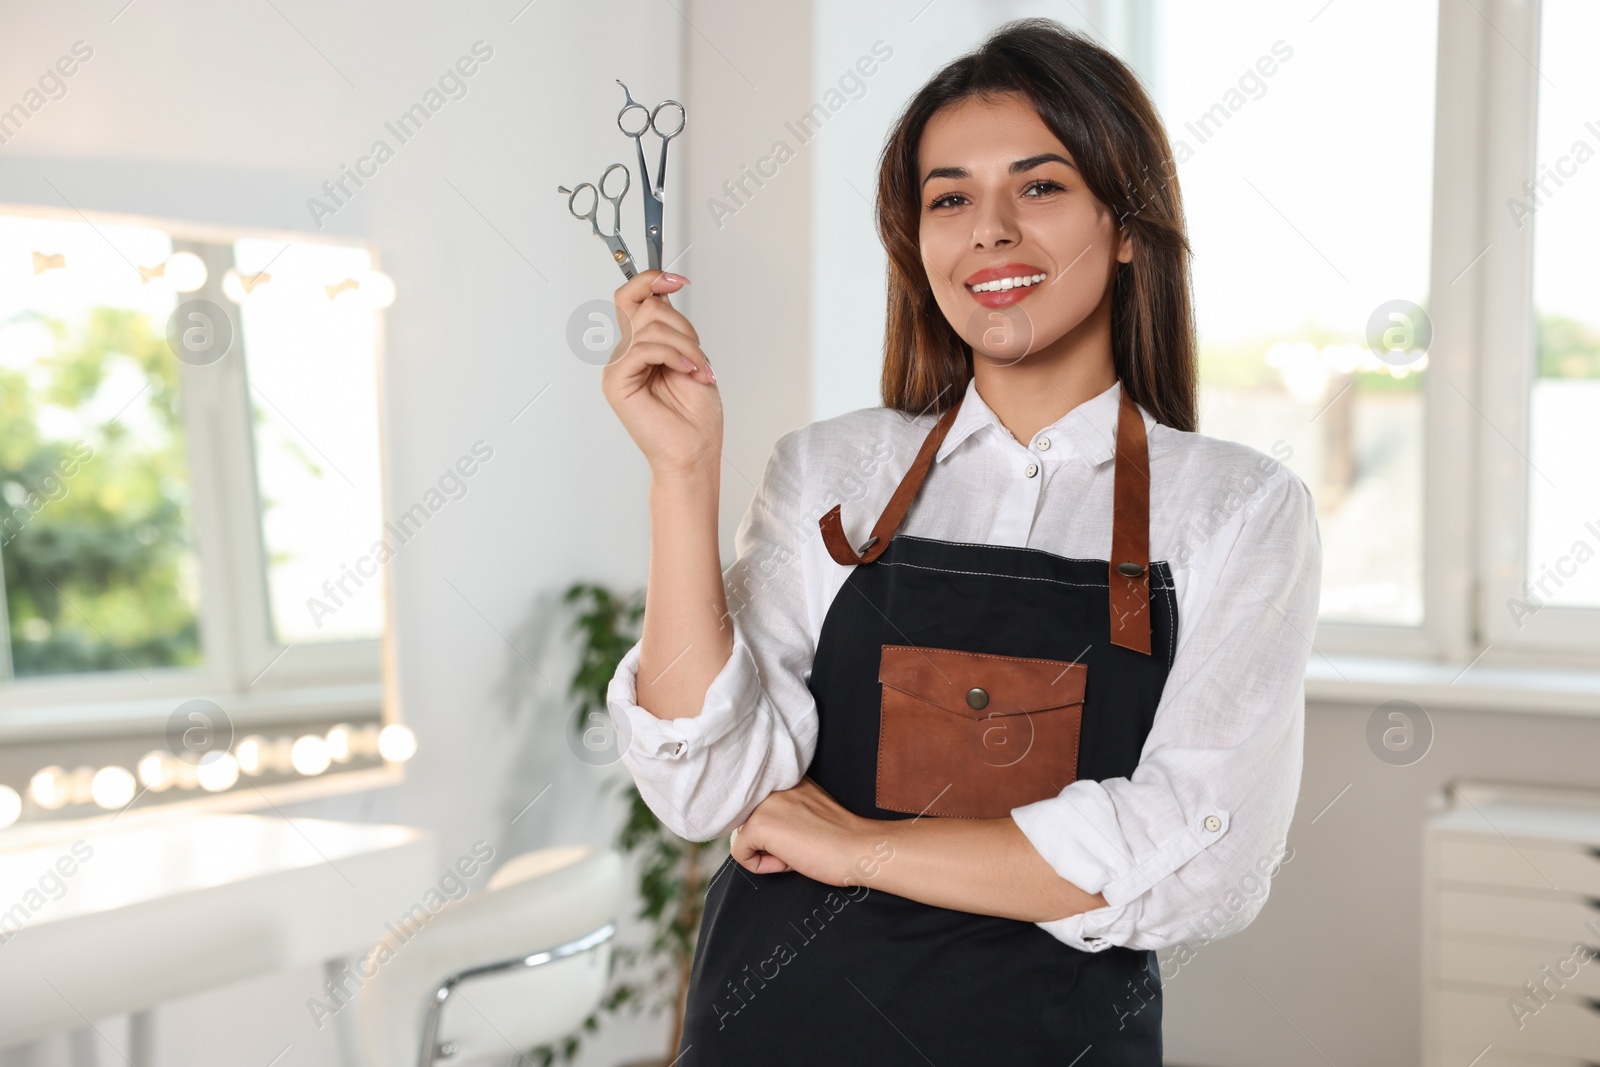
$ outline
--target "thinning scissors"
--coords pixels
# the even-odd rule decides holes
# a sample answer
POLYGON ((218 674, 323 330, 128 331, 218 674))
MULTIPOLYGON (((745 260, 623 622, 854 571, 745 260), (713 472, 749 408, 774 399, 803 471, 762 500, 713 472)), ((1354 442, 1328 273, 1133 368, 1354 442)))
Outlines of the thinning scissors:
MULTIPOLYGON (((603 173, 598 186, 588 182, 581 183, 572 190, 560 185, 557 190, 569 194, 569 209, 575 218, 590 220, 595 234, 605 241, 626 278, 631 279, 638 273, 630 252, 622 236, 620 223, 621 203, 631 184, 631 176, 627 166, 622 163, 613 163, 603 173), (602 231, 597 220, 600 201, 602 197, 612 203, 614 217, 612 233, 608 234, 602 231), (611 173, 620 168, 624 176, 624 188, 614 197, 605 193, 604 186, 611 173), (586 189, 595 195, 594 203, 586 213, 579 213, 576 208, 576 202, 581 192, 586 189)), ((652 249, 653 256, 658 253, 656 249, 652 249)))
MULTIPOLYGON (((644 188, 643 198, 649 268, 659 270, 662 266, 662 250, 663 192, 668 145, 671 139, 681 133, 686 123, 686 109, 676 100, 666 100, 652 109, 633 100, 625 84, 618 79, 617 83, 624 88, 626 102, 618 115, 618 125, 622 132, 635 140, 644 188), (652 129, 662 140, 656 178, 653 186, 642 143, 643 134, 652 129), (669 105, 679 110, 679 123, 670 133, 661 130, 657 121, 660 111, 669 105), (625 119, 634 108, 643 113, 644 121, 637 129, 631 129, 625 119)), ((632 123, 638 125, 638 117, 634 117, 632 123)))

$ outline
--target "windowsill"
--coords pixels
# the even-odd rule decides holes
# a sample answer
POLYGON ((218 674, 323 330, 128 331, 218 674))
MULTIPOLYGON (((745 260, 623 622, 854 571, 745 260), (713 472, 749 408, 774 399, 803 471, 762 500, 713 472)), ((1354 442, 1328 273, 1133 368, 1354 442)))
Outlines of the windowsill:
POLYGON ((1407 699, 1429 711, 1454 710, 1570 715, 1600 718, 1600 672, 1566 667, 1500 666, 1472 665, 1469 669, 1419 660, 1313 654, 1306 670, 1305 690, 1307 703, 1377 705, 1390 700, 1407 699))

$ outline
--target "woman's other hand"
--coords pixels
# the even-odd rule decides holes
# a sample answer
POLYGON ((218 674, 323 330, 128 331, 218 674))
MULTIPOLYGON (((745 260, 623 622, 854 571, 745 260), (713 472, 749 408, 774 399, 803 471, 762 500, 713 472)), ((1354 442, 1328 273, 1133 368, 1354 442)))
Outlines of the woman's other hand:
POLYGON ((625 341, 603 370, 602 389, 608 401, 656 474, 673 475, 719 467, 723 430, 723 413, 714 375, 693 325, 664 295, 678 291, 689 279, 657 270, 645 270, 615 290, 615 308, 625 341))
POLYGON ((853 815, 808 777, 804 777, 794 788, 773 792, 758 804, 747 821, 734 831, 730 850, 735 861, 751 872, 761 874, 794 870, 824 884, 839 886, 867 884, 877 872, 877 865, 892 858, 894 852, 885 840, 876 840, 871 830, 876 821, 853 815))

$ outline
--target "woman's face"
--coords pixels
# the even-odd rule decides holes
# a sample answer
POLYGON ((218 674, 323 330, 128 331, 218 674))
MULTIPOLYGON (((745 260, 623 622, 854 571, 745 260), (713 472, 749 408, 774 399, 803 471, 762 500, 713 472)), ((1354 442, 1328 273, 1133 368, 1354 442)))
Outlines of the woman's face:
POLYGON ((1132 242, 1119 227, 1114 213, 1090 191, 1066 149, 1024 99, 1010 95, 989 101, 972 98, 944 108, 928 122, 920 142, 918 164, 921 187, 920 250, 932 291, 945 317, 977 354, 1004 365, 1047 347, 1082 324, 1106 298, 1117 263, 1131 261, 1132 242), (974 291, 972 285, 998 283, 992 291, 974 291))

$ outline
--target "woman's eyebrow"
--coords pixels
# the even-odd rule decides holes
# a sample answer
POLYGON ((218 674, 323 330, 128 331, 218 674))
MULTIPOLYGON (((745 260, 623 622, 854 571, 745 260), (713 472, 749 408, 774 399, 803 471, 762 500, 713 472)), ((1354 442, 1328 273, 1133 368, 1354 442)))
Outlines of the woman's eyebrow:
MULTIPOLYGON (((1025 172, 1048 162, 1059 162, 1075 169, 1073 162, 1055 152, 1039 154, 1014 161, 1009 168, 1009 173, 1013 175, 1025 172)), ((964 167, 935 167, 925 176, 922 186, 935 178, 965 179, 972 176, 964 167)))

